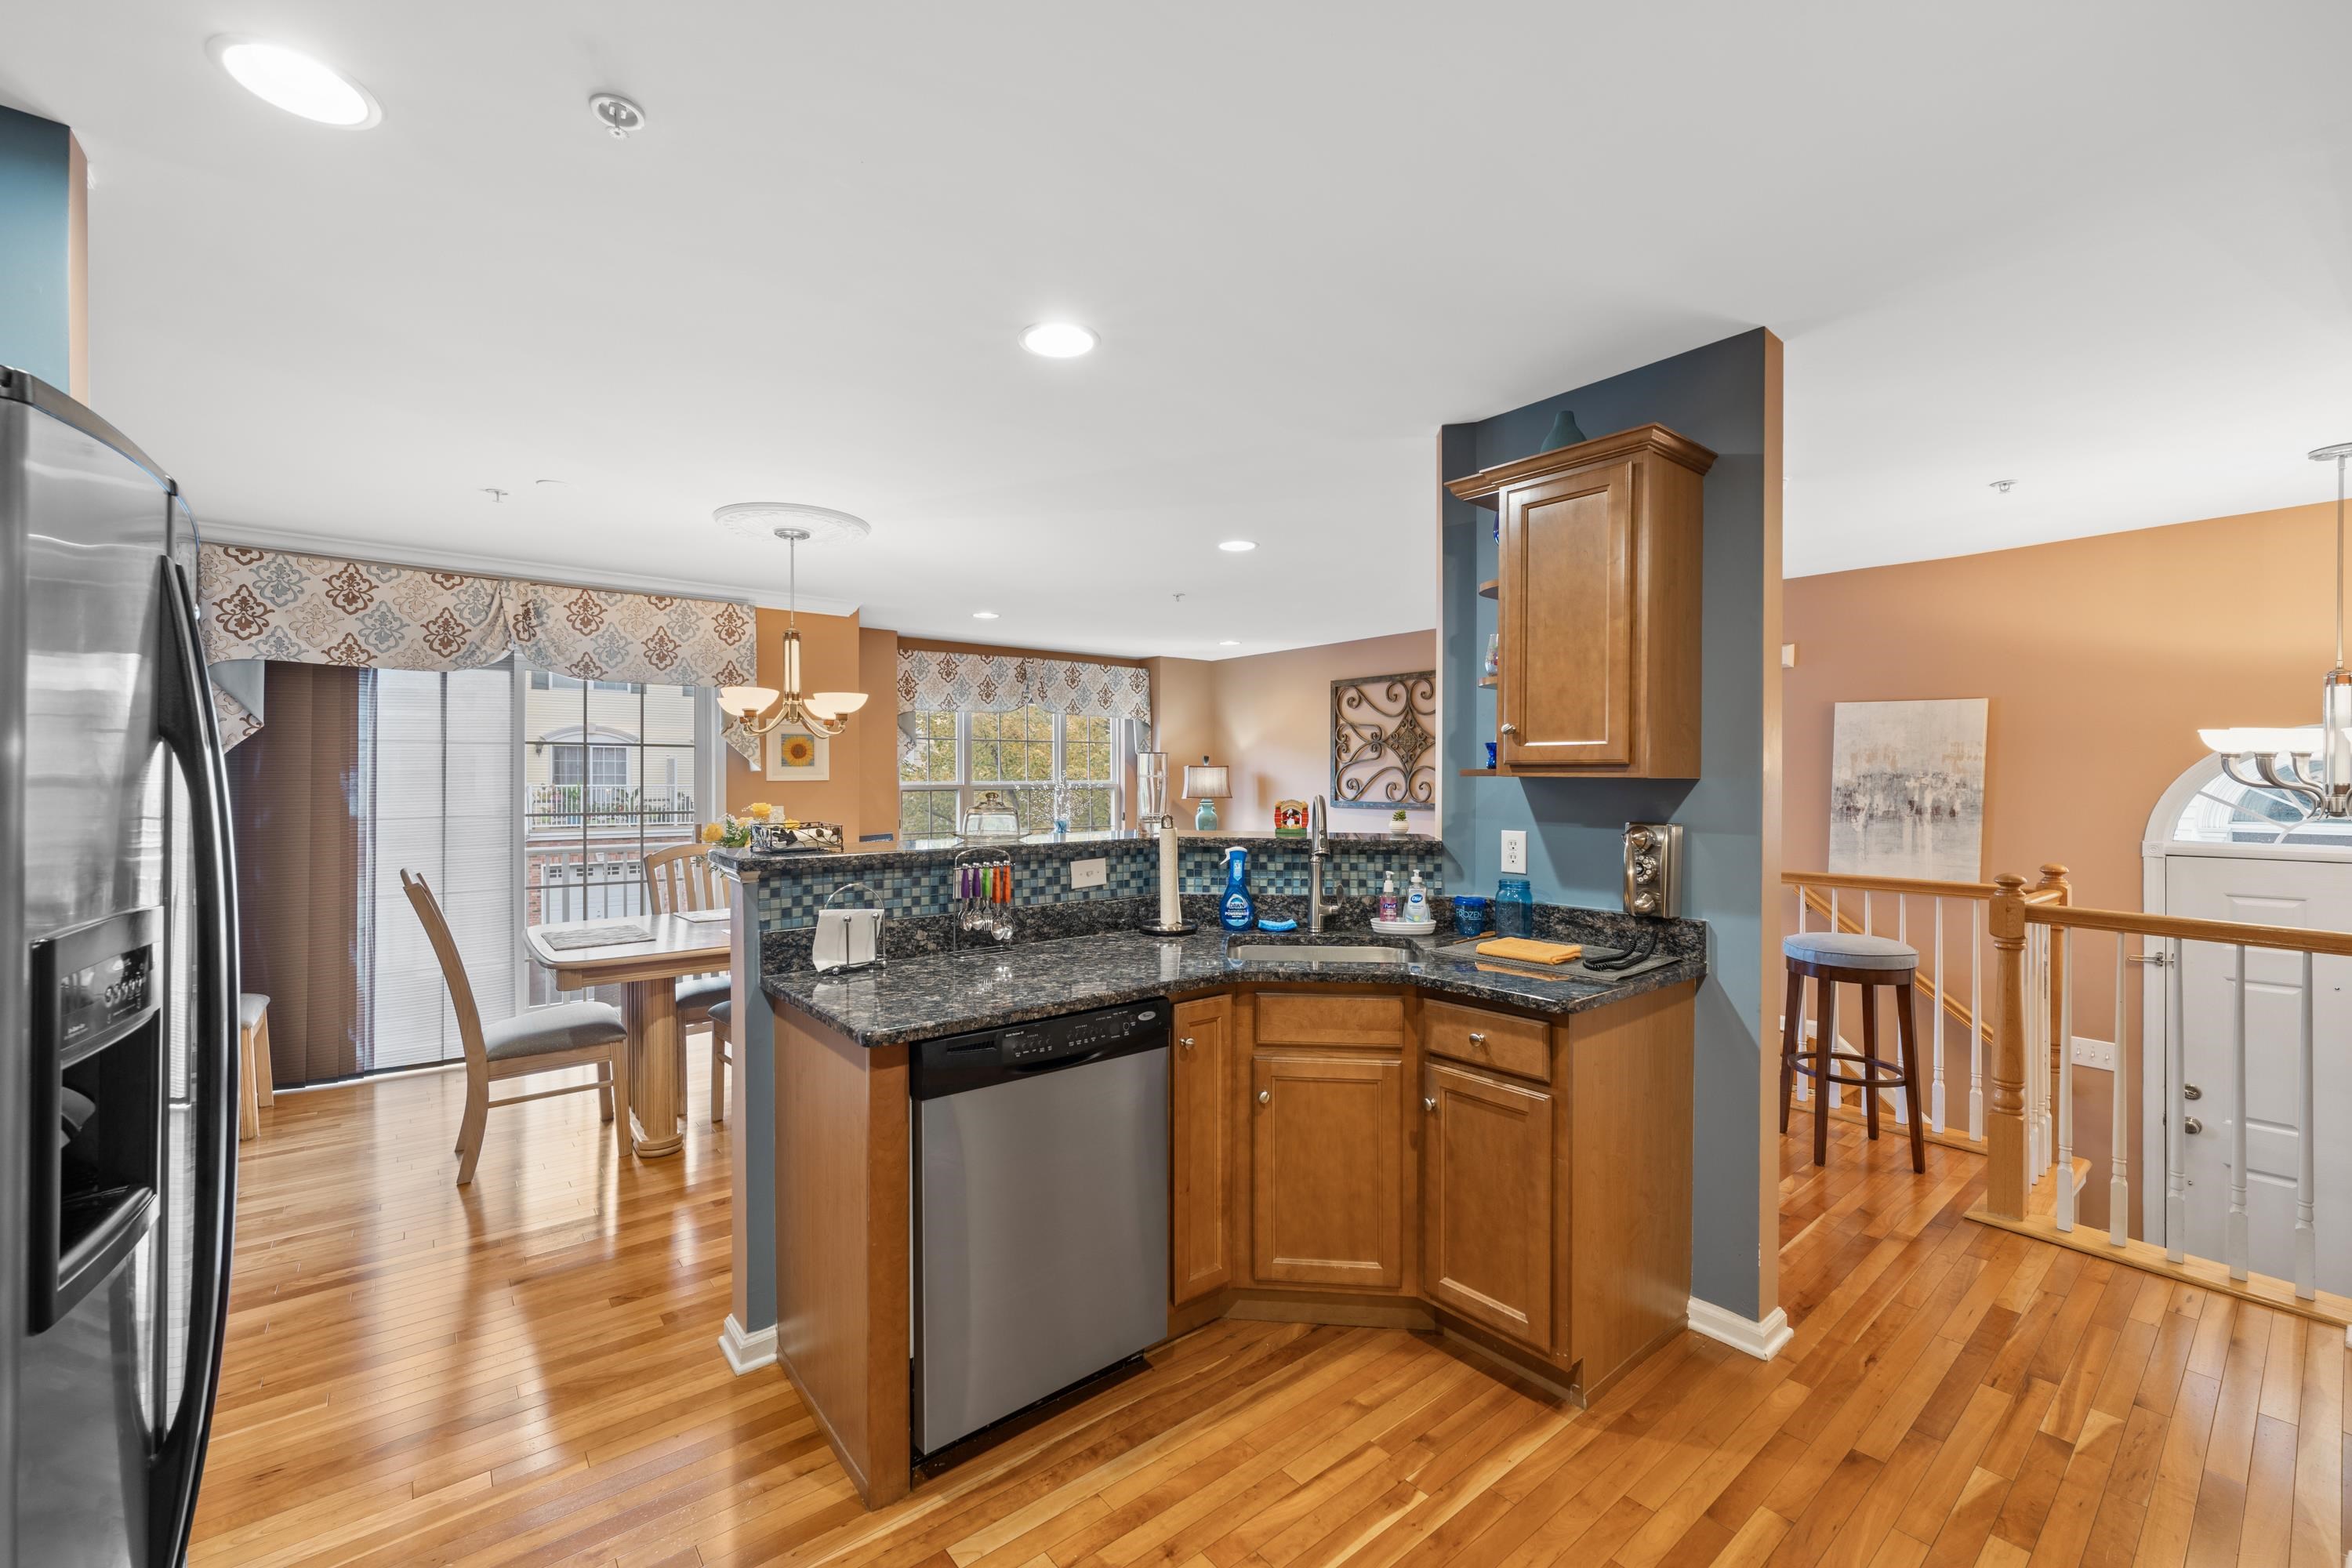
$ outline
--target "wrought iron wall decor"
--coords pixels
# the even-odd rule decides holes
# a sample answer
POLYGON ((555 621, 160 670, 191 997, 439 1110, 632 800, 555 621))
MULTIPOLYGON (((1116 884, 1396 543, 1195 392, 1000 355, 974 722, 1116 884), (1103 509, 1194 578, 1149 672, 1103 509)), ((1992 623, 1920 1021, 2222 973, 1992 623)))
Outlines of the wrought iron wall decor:
POLYGON ((1331 795, 1334 805, 1386 809, 1428 807, 1434 805, 1435 772, 1434 670, 1334 680, 1331 686, 1331 795))

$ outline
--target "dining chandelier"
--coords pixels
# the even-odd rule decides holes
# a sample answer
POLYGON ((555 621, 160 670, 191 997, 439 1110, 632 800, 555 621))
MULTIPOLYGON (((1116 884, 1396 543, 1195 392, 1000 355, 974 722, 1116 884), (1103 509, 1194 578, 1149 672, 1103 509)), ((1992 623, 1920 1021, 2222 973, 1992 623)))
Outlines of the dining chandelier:
POLYGON ((2200 741, 2219 755, 2225 775, 2244 787, 2274 789, 2307 801, 2313 817, 2340 819, 2352 817, 2352 677, 2346 668, 2344 621, 2346 465, 2352 453, 2352 442, 2317 448, 2307 455, 2313 461, 2335 461, 2336 471, 2335 599, 2335 664, 2322 679, 2321 717, 2315 740, 2308 729, 2246 727, 2199 731, 2200 741))
POLYGON ((853 691, 824 691, 802 695, 801 642, 796 625, 796 553, 798 544, 814 539, 863 537, 869 530, 864 520, 825 509, 785 503, 745 502, 719 508, 714 516, 722 524, 741 532, 765 533, 786 542, 788 552, 788 623, 782 640, 782 690, 760 686, 722 687, 718 696, 722 710, 751 734, 763 735, 788 725, 822 736, 836 736, 846 731, 847 718, 866 704, 867 694, 853 691), (791 517, 795 521, 774 527, 776 517, 791 517))

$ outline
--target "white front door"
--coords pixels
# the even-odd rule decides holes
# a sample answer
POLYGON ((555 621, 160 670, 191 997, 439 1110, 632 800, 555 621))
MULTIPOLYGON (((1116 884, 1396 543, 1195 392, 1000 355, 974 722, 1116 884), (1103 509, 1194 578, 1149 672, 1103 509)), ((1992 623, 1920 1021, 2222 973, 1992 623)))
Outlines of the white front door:
MULTIPOLYGON (((2195 1121, 2196 1131, 2184 1135, 2187 1230, 2181 1245, 2191 1255, 2225 1261, 2235 1119, 2246 1116, 2246 1176, 2250 1265, 2255 1272, 2293 1279, 2298 1179, 2304 1131, 2297 1100, 2304 955, 2281 950, 2244 949, 2246 1106, 2234 1104, 2232 1058, 2239 949, 2193 942, 2182 944, 2183 1083, 2172 1112, 2195 1121)), ((2338 861, 2174 854, 2166 857, 2166 911, 2177 917, 2352 931, 2352 865, 2338 861)), ((2352 1294, 2352 961, 2321 956, 2314 960, 2315 1184, 2318 1285, 2352 1294)), ((2161 1084, 2162 1037, 2152 1026, 2147 1033, 2151 1083, 2161 1084)), ((2163 1184, 2164 1151, 2150 1150, 2153 1182, 2163 1184)))

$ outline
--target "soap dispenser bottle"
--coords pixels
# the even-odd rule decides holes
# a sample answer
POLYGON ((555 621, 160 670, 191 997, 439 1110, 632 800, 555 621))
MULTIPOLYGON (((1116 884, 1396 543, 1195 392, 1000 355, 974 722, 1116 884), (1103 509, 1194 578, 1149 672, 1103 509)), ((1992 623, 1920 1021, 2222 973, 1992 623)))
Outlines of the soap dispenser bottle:
POLYGON ((1416 869, 1411 873, 1409 893, 1404 905, 1403 920, 1410 923, 1426 923, 1431 919, 1425 889, 1421 873, 1416 869))
POLYGON ((1226 882, 1220 907, 1220 923, 1227 931, 1246 931, 1254 925, 1254 906, 1247 884, 1247 849, 1235 845, 1227 849, 1226 882))
POLYGON ((1377 917, 1383 921, 1395 921, 1401 918, 1400 901, 1392 870, 1383 872, 1383 881, 1377 903, 1377 917))

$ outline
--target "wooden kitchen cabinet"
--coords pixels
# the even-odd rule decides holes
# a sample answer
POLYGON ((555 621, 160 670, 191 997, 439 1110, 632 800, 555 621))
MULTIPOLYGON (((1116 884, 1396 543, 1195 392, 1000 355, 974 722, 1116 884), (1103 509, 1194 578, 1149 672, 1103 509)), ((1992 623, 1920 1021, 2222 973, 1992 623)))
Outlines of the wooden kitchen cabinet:
POLYGON ((1234 1065, 1232 997, 1221 995, 1178 1004, 1173 1014, 1174 1047, 1171 1057, 1171 1300, 1180 1305, 1229 1284, 1233 1276, 1229 1213, 1233 1183, 1232 1118, 1234 1065))
POLYGON ((1691 779, 1700 773, 1703 479, 1716 455, 1661 426, 1649 425, 1484 470, 1450 485, 1455 496, 1500 510, 1498 600, 1502 657, 1496 703, 1499 772, 1691 779))
POLYGON ((1548 1352, 1553 1329, 1554 1100, 1550 1094, 1494 1075, 1433 1060, 1424 1074, 1423 1230, 1425 1292, 1433 1302, 1548 1352))
POLYGON ((1366 1052, 1345 1057, 1260 1051, 1253 1056, 1250 1100, 1252 1266, 1257 1282, 1398 1289, 1403 1283, 1402 1060, 1399 1056, 1366 1052))

